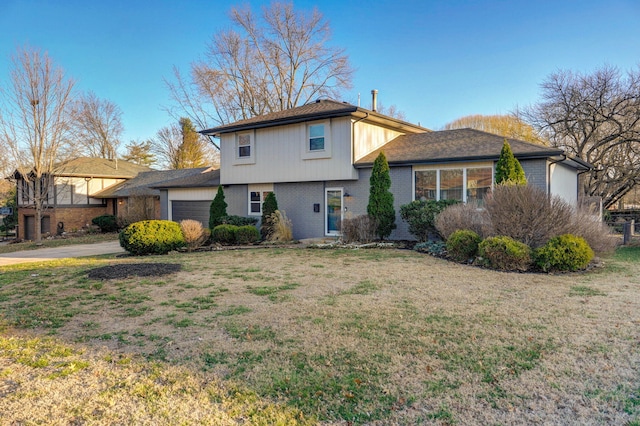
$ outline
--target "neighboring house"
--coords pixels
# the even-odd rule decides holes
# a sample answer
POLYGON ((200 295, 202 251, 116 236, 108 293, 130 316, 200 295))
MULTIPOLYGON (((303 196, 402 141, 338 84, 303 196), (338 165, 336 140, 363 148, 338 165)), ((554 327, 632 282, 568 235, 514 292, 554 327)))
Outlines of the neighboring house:
MULTIPOLYGON (((167 192, 166 199, 162 199, 162 218, 175 220, 175 201, 199 201, 201 205, 191 204, 191 214, 205 217, 206 201, 210 201, 218 184, 223 186, 229 214, 260 217, 262 204, 267 193, 274 191, 280 209, 285 211, 293 224, 294 239, 340 235, 340 221, 346 217, 366 214, 369 192, 369 181, 373 160, 383 150, 389 162, 398 227, 391 235, 392 240, 412 238, 399 215, 400 206, 417 199, 455 199, 480 202, 493 184, 495 168, 505 137, 468 129, 433 132, 425 128, 349 104, 328 100, 320 100, 300 107, 248 119, 202 131, 206 135, 220 138, 221 162, 219 181, 213 178, 206 197, 201 186, 191 184, 188 179, 175 187, 163 187, 167 192), (184 191, 183 198, 169 199, 176 189, 184 191), (201 192, 189 196, 188 191, 193 189, 201 192)), ((560 195, 574 205, 577 201, 579 172, 589 168, 589 164, 566 157, 562 150, 515 140, 508 139, 514 154, 520 161, 530 183, 544 189, 547 193, 560 195)))
MULTIPOLYGON (((55 165, 53 175, 43 177, 43 183, 48 183, 46 192, 47 200, 42 216, 42 234, 51 234, 64 231, 71 231, 88 227, 94 217, 106 214, 117 214, 117 204, 112 200, 95 196, 101 191, 135 177, 139 173, 151 169, 124 161, 117 161, 98 158, 77 158, 55 165)), ((11 177, 17 184, 18 226, 16 238, 30 240, 35 239, 34 181, 16 171, 11 177)))
MULTIPOLYGON (((113 186, 95 194, 95 197, 114 200, 117 210, 116 216, 124 223, 130 223, 141 220, 158 219, 166 216, 161 213, 161 206, 168 203, 161 203, 161 198, 166 196, 167 190, 162 191, 156 187, 174 181, 178 182, 187 180, 196 185, 202 175, 209 173, 218 174, 218 170, 207 167, 202 168, 182 169, 159 171, 150 171, 139 173, 136 177, 113 186)), ((207 188, 205 196, 210 197, 206 202, 210 205, 213 198, 210 194, 211 190, 207 188)), ((189 216, 188 209, 182 216, 176 214, 177 222, 186 215, 189 216)), ((193 197, 193 189, 189 192, 193 197)), ((208 217, 204 225, 208 225, 208 217)), ((214 192, 218 187, 216 182, 214 192)), ((212 186, 215 182, 208 182, 212 186)), ((190 203, 197 203, 197 201, 190 201, 190 203)))

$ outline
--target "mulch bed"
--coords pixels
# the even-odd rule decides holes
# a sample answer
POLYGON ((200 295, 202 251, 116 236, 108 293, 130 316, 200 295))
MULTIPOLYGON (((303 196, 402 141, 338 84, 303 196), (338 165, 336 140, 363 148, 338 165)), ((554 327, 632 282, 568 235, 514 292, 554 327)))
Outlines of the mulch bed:
POLYGON ((148 276, 161 276, 175 273, 181 270, 181 264, 159 263, 133 263, 129 264, 123 264, 107 266, 91 270, 88 274, 88 278, 106 280, 110 279, 120 279, 135 276, 145 277, 148 276))

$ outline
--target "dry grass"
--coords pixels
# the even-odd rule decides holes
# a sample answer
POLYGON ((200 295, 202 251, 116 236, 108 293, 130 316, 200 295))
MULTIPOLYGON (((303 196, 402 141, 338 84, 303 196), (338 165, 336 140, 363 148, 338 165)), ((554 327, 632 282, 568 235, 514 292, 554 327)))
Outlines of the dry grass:
POLYGON ((127 413, 136 413, 139 423, 196 423, 208 416, 224 424, 294 424, 302 416, 327 424, 614 424, 640 424, 640 248, 628 248, 605 262, 605 267, 586 274, 547 275, 503 273, 457 265, 409 251, 269 249, 181 254, 157 257, 84 260, 61 267, 33 270, 24 266, 0 269, 0 309, 11 328, 3 331, 0 352, 0 423, 46 421, 50 412, 67 422, 119 423, 127 413), (101 281, 87 279, 89 269, 109 264, 169 261, 182 264, 182 271, 172 276, 101 281), (29 362, 40 356, 18 354, 8 342, 42 336, 54 334, 51 345, 60 345, 72 363, 59 356, 46 367, 29 362), (271 419, 247 417, 262 411, 270 413, 271 419))
POLYGON ((118 240, 118 233, 92 233, 90 234, 81 234, 76 235, 70 234, 63 237, 59 237, 48 239, 47 238, 43 239, 40 245, 30 241, 17 243, 5 244, 0 245, 0 253, 9 253, 26 250, 33 250, 41 248, 49 248, 77 244, 85 244, 112 241, 118 240))

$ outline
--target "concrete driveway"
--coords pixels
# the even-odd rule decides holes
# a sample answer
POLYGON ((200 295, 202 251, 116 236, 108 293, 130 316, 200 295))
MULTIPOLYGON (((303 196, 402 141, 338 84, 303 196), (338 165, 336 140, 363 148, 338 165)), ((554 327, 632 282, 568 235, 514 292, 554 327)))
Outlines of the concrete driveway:
POLYGON ((36 262, 65 258, 70 258, 110 254, 116 254, 125 252, 117 241, 99 243, 71 245, 52 248, 46 248, 2 254, 0 254, 0 266, 10 265, 23 263, 36 262))

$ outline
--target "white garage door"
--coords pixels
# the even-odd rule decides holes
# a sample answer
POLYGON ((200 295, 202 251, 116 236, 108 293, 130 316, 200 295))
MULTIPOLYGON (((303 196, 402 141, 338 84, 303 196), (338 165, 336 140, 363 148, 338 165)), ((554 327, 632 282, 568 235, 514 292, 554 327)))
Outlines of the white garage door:
POLYGON ((187 219, 191 219, 199 221, 206 227, 208 227, 209 221, 209 213, 211 201, 171 201, 172 211, 172 220, 176 222, 187 219))

